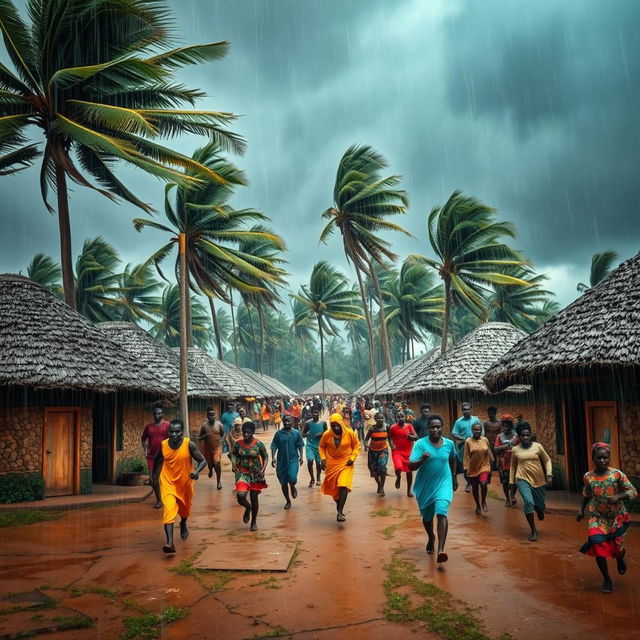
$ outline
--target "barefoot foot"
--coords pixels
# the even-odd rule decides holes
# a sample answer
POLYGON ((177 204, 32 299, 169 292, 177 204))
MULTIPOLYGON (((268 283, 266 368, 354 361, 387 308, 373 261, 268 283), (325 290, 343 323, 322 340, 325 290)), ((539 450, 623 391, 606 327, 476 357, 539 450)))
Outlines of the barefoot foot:
POLYGON ((176 552, 175 546, 173 544, 169 545, 170 544, 165 544, 163 547, 163 552, 166 554, 171 554, 176 552))
POLYGON ((532 531, 529 537, 528 538, 529 541, 534 542, 538 540, 538 538, 537 531, 532 531))
POLYGON ((252 523, 250 527, 250 531, 253 532, 254 532, 258 530, 257 525, 256 523, 252 523))
POLYGON ((481 515, 481 510, 480 506, 477 506, 475 510, 475 514, 477 515, 481 515))
POLYGON ((434 545, 435 539, 429 539, 426 546, 426 553, 430 555, 434 555, 434 545))
POLYGON ((163 507, 163 503, 160 501, 158 501, 154 506, 155 509, 159 509, 163 507))
POLYGON ((337 514, 337 521, 340 522, 345 522, 346 520, 346 518, 344 514, 340 512, 340 513, 337 514))
POLYGON ((296 499, 298 495, 297 488, 294 486, 292 486, 291 489, 291 497, 294 499, 296 499))
POLYGON ((535 510, 539 520, 542 521, 543 519, 544 521, 545 515, 544 511, 540 509, 537 509, 535 510))
POLYGON ((624 559, 625 554, 624 551, 622 556, 616 559, 617 566, 617 570, 620 575, 624 575, 627 571, 627 567, 626 563, 624 559))
POLYGON ((187 527, 186 523, 181 523, 180 526, 180 535, 182 540, 186 540, 189 536, 189 531, 187 527))
POLYGON ((250 508, 245 508, 245 511, 242 519, 244 524, 245 524, 249 523, 250 517, 250 512, 251 514, 250 508))
POLYGON ((309 488, 314 487, 315 483, 315 480, 313 479, 311 479, 308 485, 309 488))
POLYGON ((448 555, 444 552, 439 552, 437 556, 437 562, 440 563, 444 563, 448 561, 448 555))
POLYGON ((291 507, 291 502, 289 501, 285 503, 284 508, 286 510, 290 509, 291 507))
POLYGON ((602 593, 612 593, 613 589, 612 585, 612 581, 610 579, 604 581, 601 589, 602 593))
POLYGON ((400 478, 396 478, 395 484, 395 488, 398 489, 400 488, 401 480, 400 478))
POLYGON ((488 507, 486 503, 486 502, 482 504, 482 509, 484 512, 488 512, 488 507))

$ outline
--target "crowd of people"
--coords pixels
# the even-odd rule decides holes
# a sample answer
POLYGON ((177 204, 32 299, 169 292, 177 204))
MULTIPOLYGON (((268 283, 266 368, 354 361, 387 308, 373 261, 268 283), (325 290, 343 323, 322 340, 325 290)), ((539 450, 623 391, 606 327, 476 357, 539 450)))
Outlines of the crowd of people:
MULTIPOLYGON (((376 483, 378 497, 385 497, 385 478, 395 476, 395 488, 400 490, 404 476, 407 497, 415 497, 427 537, 426 552, 442 564, 449 559, 445 549, 448 527, 448 511, 462 473, 466 492, 471 492, 478 517, 488 513, 487 495, 493 472, 498 474, 507 509, 516 506, 518 492, 529 529, 529 542, 538 541, 537 521, 545 520, 545 492, 553 480, 551 458, 536 438, 529 421, 504 413, 499 418, 497 408, 489 406, 485 421, 473 414, 471 402, 462 403, 462 414, 451 427, 451 439, 443 437, 444 419, 423 402, 417 418, 406 402, 380 402, 367 399, 317 396, 305 399, 278 399, 272 403, 249 400, 248 405, 229 403, 218 421, 213 408, 207 408, 207 419, 189 439, 179 418, 167 423, 160 405, 153 408, 153 422, 146 425, 141 438, 158 507, 163 509, 166 553, 174 553, 173 522, 180 515, 180 536, 188 538, 187 524, 193 493, 193 483, 206 466, 210 478, 215 472, 218 491, 222 489, 221 456, 228 455, 234 475, 237 503, 244 508, 242 520, 256 532, 260 492, 267 488, 266 471, 270 459, 288 511, 297 497, 298 474, 306 459, 310 487, 317 486, 335 501, 337 522, 346 522, 345 505, 352 488, 355 460, 365 451, 369 473, 376 483), (256 435, 257 430, 266 431, 275 428, 269 449, 256 435), (391 459, 394 474, 387 469, 391 459)), ((623 501, 638 494, 622 471, 609 467, 610 445, 600 442, 593 444, 592 457, 595 468, 584 475, 584 501, 576 519, 581 520, 588 512, 588 540, 580 551, 594 557, 604 580, 602 591, 609 594, 613 589, 606 558, 614 558, 619 575, 626 572, 624 541, 630 519, 623 501)))

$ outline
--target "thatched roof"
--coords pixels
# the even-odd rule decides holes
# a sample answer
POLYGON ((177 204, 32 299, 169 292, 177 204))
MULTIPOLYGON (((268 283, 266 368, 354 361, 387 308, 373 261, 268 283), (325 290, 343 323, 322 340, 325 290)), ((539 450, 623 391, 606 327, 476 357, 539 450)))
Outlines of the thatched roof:
MULTIPOLYGON (((160 380, 177 394, 180 387, 179 375, 180 369, 180 360, 179 353, 155 339, 135 323, 127 322, 104 322, 96 325, 102 333, 116 342, 138 362, 144 365, 155 373, 160 380)), ((219 397, 226 395, 224 391, 217 382, 209 378, 196 367, 189 367, 188 376, 188 397, 198 397, 202 398, 219 397)))
MULTIPOLYGON (((340 395, 347 395, 350 393, 332 380, 325 378, 324 381, 324 388, 325 394, 340 395)), ((304 391, 302 395, 307 395, 322 394, 322 378, 320 380, 304 391)))
POLYGON ((382 383, 378 389, 378 393, 384 395, 392 395, 403 392, 408 381, 422 374, 440 354, 440 348, 434 348, 425 354, 413 359, 393 368, 391 379, 382 383))
POLYGON ((275 383, 274 379, 264 375, 259 374, 259 373, 247 368, 243 368, 242 372, 256 383, 261 392, 258 394, 258 397, 280 397, 284 395, 289 395, 289 393, 283 393, 281 385, 275 383))
POLYGON ((640 367, 640 252, 622 264, 597 285, 550 319, 537 330, 502 356, 486 373, 485 382, 491 390, 500 390, 515 382, 532 382, 534 377, 555 371, 564 372, 589 369, 626 370, 640 367))
MULTIPOLYGON (((527 336, 524 332, 508 323, 491 322, 481 325, 473 330, 427 365, 420 368, 404 385, 404 391, 409 392, 421 391, 456 390, 489 392, 483 382, 483 377, 492 364, 518 342, 527 336)), ((510 388, 511 392, 524 392, 527 388, 510 388)))
POLYGON ((10 385, 54 389, 82 389, 100 392, 111 392, 119 390, 138 390, 169 398, 173 391, 152 371, 139 362, 80 315, 35 282, 21 276, 7 274, 0 276, 0 350, 2 365, 0 369, 0 385, 10 385))
MULTIPOLYGON (((393 366, 391 374, 391 378, 388 377, 386 369, 380 372, 376 376, 376 382, 378 390, 380 389, 382 385, 389 382, 402 366, 401 364, 393 366)), ((361 396, 374 394, 375 390, 374 382, 374 378, 372 377, 354 392, 354 395, 361 396)))
POLYGON ((276 378, 263 374, 263 378, 266 378, 271 386, 275 388, 280 390, 283 397, 296 397, 297 393, 289 387, 282 382, 276 378))
POLYGON ((243 370, 231 363, 225 361, 221 361, 213 357, 204 351, 195 348, 189 350, 188 355, 190 365, 198 368, 209 378, 215 381, 224 391, 226 396, 230 398, 246 397, 250 396, 257 397, 262 397, 262 389, 251 377, 247 376, 243 370))

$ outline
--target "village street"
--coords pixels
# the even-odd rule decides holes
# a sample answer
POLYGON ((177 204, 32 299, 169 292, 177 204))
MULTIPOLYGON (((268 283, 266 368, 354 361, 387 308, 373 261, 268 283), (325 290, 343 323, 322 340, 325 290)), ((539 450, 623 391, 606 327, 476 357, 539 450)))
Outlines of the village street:
MULTIPOLYGON (((242 510, 235 503, 229 466, 224 466, 222 491, 204 474, 197 484, 190 539, 178 542, 175 556, 163 556, 160 511, 152 509, 152 498, 139 503, 66 512, 59 520, 0 530, 0 592, 20 594, 39 588, 56 602, 52 609, 1 614, 0 636, 41 627, 40 620, 85 615, 93 619, 93 628, 59 631, 46 637, 70 640, 89 638, 222 638, 226 640, 280 636, 299 639, 351 638, 360 639, 434 637, 569 639, 602 632, 608 638, 629 638, 629 629, 640 629, 640 529, 631 528, 628 538, 629 572, 622 578, 614 574, 614 594, 602 595, 594 561, 577 552, 585 537, 585 526, 566 515, 549 514, 540 527, 539 543, 529 543, 521 509, 505 509, 493 485, 488 516, 476 517, 469 493, 457 492, 450 513, 449 562, 441 568, 424 551, 425 539, 414 499, 395 489, 389 477, 386 499, 376 496, 373 481, 368 477, 365 455, 357 460, 356 480, 346 508, 347 523, 336 524, 333 502, 316 488, 307 488, 306 464, 300 471, 299 495, 291 511, 284 511, 281 493, 271 468, 268 476, 269 488, 262 493, 257 534, 241 523, 242 510), (201 551, 213 544, 240 558, 273 553, 291 542, 298 547, 287 572, 207 572, 195 570, 191 564, 201 551), (455 624, 466 627, 468 635, 457 633, 455 624), (168 623, 156 630, 161 617, 168 623)), ((273 432, 258 434, 268 444, 273 432)))

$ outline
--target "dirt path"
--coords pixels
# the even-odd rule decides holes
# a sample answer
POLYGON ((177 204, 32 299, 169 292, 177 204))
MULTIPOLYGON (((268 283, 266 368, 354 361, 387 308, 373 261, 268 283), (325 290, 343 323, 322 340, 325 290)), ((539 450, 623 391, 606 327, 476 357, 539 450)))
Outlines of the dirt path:
MULTIPOLYGON (((429 629, 439 628, 443 637, 460 637, 446 625, 454 618, 461 625, 483 623, 482 634, 469 627, 468 638, 569 639, 605 631, 606 638, 629 638, 629 629, 640 629, 640 575, 636 559, 640 548, 640 531, 634 527, 628 536, 630 564, 626 577, 613 580, 617 591, 611 596, 602 596, 594 563, 577 552, 585 534, 584 526, 565 516, 546 516, 537 545, 528 543, 522 511, 505 509, 500 501, 491 499, 489 517, 474 516, 471 496, 461 492, 455 498, 450 514, 449 563, 440 569, 424 552, 425 539, 414 501, 388 483, 387 498, 378 498, 363 455, 357 462, 356 479, 346 507, 347 523, 336 524, 334 503, 316 488, 308 488, 306 466, 301 469, 299 496, 290 512, 282 509, 284 501, 272 469, 269 473, 270 488, 262 493, 258 534, 251 534, 241 520, 242 509, 235 504, 230 471, 225 467, 222 491, 216 491, 215 482, 204 477, 197 484, 190 539, 179 542, 176 556, 163 556, 160 515, 151 502, 70 512, 58 521, 0 530, 0 590, 4 593, 21 593, 39 588, 63 607, 95 619, 94 628, 70 630, 46 636, 68 640, 92 638, 118 639, 126 631, 130 638, 153 638, 163 618, 162 638, 190 637, 235 639, 279 636, 300 639, 348 638, 352 640, 392 638, 440 637, 429 629), (190 564, 207 545, 221 545, 236 554, 244 547, 266 553, 289 541, 297 543, 297 554, 287 573, 197 572, 190 564), (403 570, 391 573, 384 567, 392 561, 403 570)), ((11 615, 0 615, 0 638, 11 625, 11 615)))

